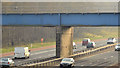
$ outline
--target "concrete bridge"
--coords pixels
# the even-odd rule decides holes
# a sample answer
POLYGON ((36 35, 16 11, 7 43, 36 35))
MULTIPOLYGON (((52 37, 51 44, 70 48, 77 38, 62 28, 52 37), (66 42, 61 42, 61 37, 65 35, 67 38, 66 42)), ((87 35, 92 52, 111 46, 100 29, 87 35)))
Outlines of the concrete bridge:
POLYGON ((103 26, 101 25, 108 26, 118 26, 119 24, 119 8, 118 10, 119 3, 117 2, 3 2, 2 5, 2 25, 15 26, 22 26, 26 25, 39 26, 55 26, 56 28, 56 56, 59 57, 66 57, 73 54, 73 49, 72 51, 73 44, 72 46, 73 38, 73 26, 83 26, 87 25, 92 26, 103 26))

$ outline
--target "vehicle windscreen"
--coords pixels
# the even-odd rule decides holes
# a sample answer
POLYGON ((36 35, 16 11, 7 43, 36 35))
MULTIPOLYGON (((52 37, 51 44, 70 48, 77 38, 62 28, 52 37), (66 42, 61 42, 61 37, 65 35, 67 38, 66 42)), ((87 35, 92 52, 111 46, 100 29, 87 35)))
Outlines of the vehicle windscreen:
POLYGON ((7 58, 4 58, 0 59, 0 61, 8 61, 8 59, 7 58))
POLYGON ((24 53, 25 52, 24 48, 15 48, 15 53, 24 53))
POLYGON ((71 61, 71 59, 64 59, 61 61, 71 61))
POLYGON ((108 40, 113 40, 113 38, 108 38, 108 40))
POLYGON ((116 45, 119 46, 120 46, 120 44, 116 45))
POLYGON ((84 39, 83 41, 88 41, 88 39, 84 39))
POLYGON ((93 44, 94 43, 89 43, 88 46, 92 46, 93 44))
POLYGON ((90 44, 93 45, 93 43, 90 44))

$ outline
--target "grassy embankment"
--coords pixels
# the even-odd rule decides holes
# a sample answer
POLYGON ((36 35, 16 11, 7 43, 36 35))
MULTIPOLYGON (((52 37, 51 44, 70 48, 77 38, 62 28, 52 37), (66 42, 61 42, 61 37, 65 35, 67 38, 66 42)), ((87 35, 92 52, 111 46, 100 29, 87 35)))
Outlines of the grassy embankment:
MULTIPOLYGON (((86 36, 85 37, 92 39, 91 40, 99 39, 103 39, 111 37, 117 37, 118 35, 118 33, 117 32, 113 32, 101 30, 100 33, 102 34, 97 35, 96 33, 92 34, 94 33, 82 33, 86 36)), ((57 43, 54 42, 46 42, 42 44, 40 43, 32 43, 32 47, 31 48, 31 44, 23 45, 21 45, 21 47, 29 47, 29 49, 33 48, 37 48, 42 47, 54 45, 57 43)), ((5 53, 14 51, 14 47, 8 47, 0 49, 0 53, 5 53)), ((75 42, 81 42, 82 41, 82 37, 81 39, 77 39, 73 41, 75 42)), ((18 46, 20 47, 20 45, 18 46)), ((16 47, 17 47, 17 46, 16 45, 16 47)))
MULTIPOLYGON (((99 32, 102 34, 98 35, 91 33, 85 33, 83 34, 87 37, 85 38, 90 38, 92 42, 92 40, 100 39, 104 39, 108 38, 113 37, 117 38, 118 37, 118 33, 116 32, 111 32, 102 30, 102 31, 99 32)), ((74 42, 79 42, 83 40, 81 39, 76 39, 78 40, 74 40, 74 42)))

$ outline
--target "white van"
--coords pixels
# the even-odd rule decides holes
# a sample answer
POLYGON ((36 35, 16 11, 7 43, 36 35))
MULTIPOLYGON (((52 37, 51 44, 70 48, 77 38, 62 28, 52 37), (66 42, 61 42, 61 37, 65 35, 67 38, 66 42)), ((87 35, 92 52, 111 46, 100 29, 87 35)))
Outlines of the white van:
POLYGON ((107 43, 108 44, 113 44, 117 42, 115 38, 108 38, 107 43))
POLYGON ((73 43, 73 49, 76 49, 77 47, 74 41, 73 43))
POLYGON ((15 47, 14 53, 14 57, 15 59, 18 58, 29 58, 30 54, 30 49, 29 51, 28 47, 15 47))

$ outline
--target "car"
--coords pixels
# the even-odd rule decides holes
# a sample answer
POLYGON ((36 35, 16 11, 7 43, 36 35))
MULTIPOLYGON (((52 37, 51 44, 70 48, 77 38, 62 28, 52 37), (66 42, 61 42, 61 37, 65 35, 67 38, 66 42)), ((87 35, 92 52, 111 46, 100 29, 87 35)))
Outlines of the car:
POLYGON ((96 44, 95 42, 92 42, 88 43, 89 44, 85 47, 90 48, 94 48, 96 44))
POLYGON ((108 38, 107 43, 108 44, 112 44, 116 43, 116 39, 114 38, 108 38))
POLYGON ((68 67, 69 68, 74 67, 74 64, 75 62, 73 58, 63 58, 60 64, 60 66, 61 68, 64 67, 68 67))
POLYGON ((89 42, 90 44, 90 39, 88 38, 84 38, 82 42, 82 46, 88 45, 89 42))
POLYGON ((14 65, 14 61, 10 58, 0 58, 0 66, 5 67, 9 67, 14 65))
POLYGON ((116 44, 118 45, 115 45, 115 51, 120 51, 120 44, 116 44))
POLYGON ((77 49, 77 44, 76 46, 75 42, 73 42, 73 49, 77 49))

